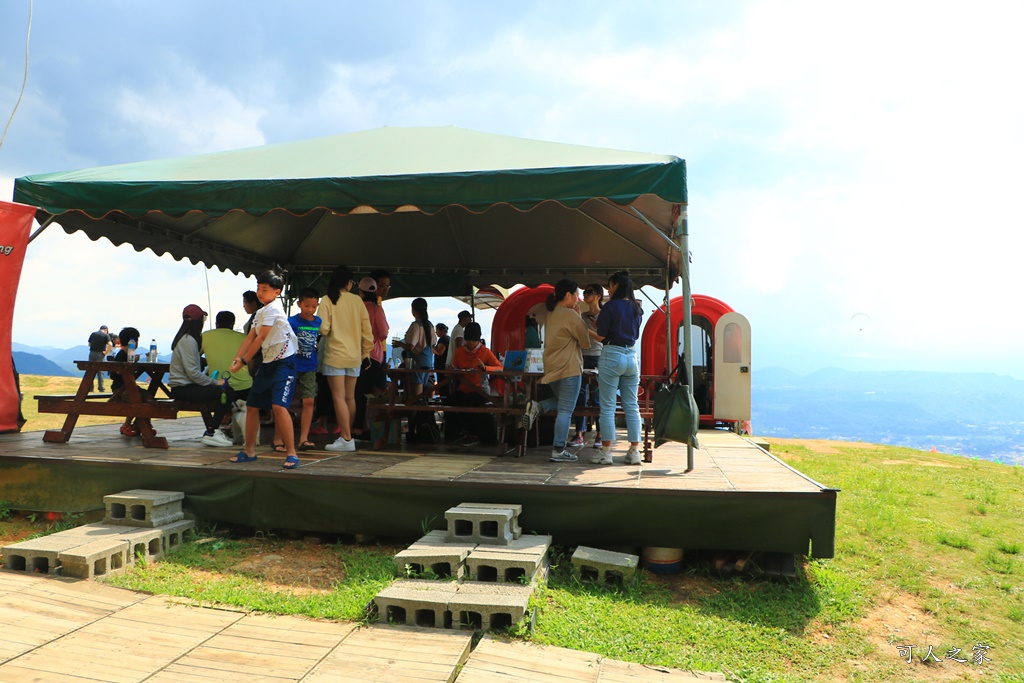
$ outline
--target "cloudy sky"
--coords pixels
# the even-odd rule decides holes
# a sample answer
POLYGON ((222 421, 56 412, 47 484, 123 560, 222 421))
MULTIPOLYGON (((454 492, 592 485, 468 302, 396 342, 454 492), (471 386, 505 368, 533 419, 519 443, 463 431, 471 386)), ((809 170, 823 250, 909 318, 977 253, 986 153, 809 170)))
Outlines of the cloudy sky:
MULTIPOLYGON (((1019 339, 1024 338, 1024 317, 1018 313, 1024 231, 1017 197, 1024 180, 1024 90, 1020 86, 1022 3, 830 2, 528 2, 264 2, 49 0, 34 4, 27 88, 0 152, 0 198, 11 199, 14 177, 274 143, 393 125, 451 125, 512 136, 675 155, 688 160, 693 290, 722 299, 751 319, 756 367, 781 366, 803 373, 822 368, 992 371, 1024 378, 1019 339)), ((213 308, 241 310, 239 297, 250 281, 67 234, 54 225, 30 245, 15 312, 13 339, 20 343, 66 347, 78 344, 102 321, 114 328, 131 323, 168 346, 184 304, 194 301, 213 308)), ((22 85, 29 0, 0 2, 0 124, 6 125, 22 85)), ((434 303, 431 318, 450 321, 460 304, 445 299, 434 303)), ((409 324, 407 302, 396 302, 388 312, 394 328, 409 324)))

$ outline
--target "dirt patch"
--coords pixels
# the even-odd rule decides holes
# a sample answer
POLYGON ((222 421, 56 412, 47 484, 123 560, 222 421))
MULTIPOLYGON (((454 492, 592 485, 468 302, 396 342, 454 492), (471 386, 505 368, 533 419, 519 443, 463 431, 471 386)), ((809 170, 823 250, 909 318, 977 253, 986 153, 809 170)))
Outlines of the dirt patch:
POLYGON ((712 579, 705 577, 685 574, 665 575, 646 573, 644 577, 646 581, 662 586, 670 592, 670 603, 677 605, 696 605, 702 599, 720 592, 712 579))
POLYGON ((913 597, 905 594, 896 594, 891 599, 876 606, 857 624, 857 628, 876 649, 881 657, 892 656, 893 660, 902 659, 906 666, 929 681, 970 680, 979 680, 982 670, 970 664, 972 643, 957 645, 963 649, 953 656, 959 659, 966 659, 969 663, 961 663, 951 659, 944 644, 952 640, 937 626, 933 617, 923 610, 913 597), (943 661, 937 662, 929 658, 929 663, 922 663, 922 658, 928 655, 929 646, 933 646, 933 655, 943 661), (912 661, 905 663, 909 655, 912 661), (913 646, 912 651, 906 648, 913 646))
MULTIPOLYGON (((252 542, 243 559, 237 563, 226 568, 225 572, 239 574, 272 584, 271 588, 283 588, 299 594, 328 593, 336 583, 345 579, 347 575, 346 565, 341 555, 332 545, 310 540, 301 541, 272 539, 252 542)), ((397 553, 401 548, 395 548, 392 552, 397 553)))
POLYGON ((886 465, 908 465, 932 467, 955 468, 962 468, 956 465, 929 460, 912 460, 890 459, 881 461, 881 464, 886 465))
POLYGON ((818 439, 807 439, 775 438, 764 438, 769 444, 800 446, 817 453, 826 454, 842 454, 841 449, 854 448, 862 450, 881 450, 884 446, 870 443, 841 441, 818 439))

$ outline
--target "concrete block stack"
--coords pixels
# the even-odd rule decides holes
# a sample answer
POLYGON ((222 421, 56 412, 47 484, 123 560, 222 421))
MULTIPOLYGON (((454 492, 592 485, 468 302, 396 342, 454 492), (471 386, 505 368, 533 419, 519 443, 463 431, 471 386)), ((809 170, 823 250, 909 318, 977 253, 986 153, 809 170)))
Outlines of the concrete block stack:
POLYGON ((1 550, 4 570, 67 576, 76 578, 89 579, 122 571, 140 558, 146 561, 155 561, 181 543, 194 526, 194 522, 185 519, 181 506, 184 494, 180 492, 134 490, 105 496, 106 516, 102 523, 85 525, 43 537, 6 545, 1 550))
POLYGON ((547 571, 547 553, 552 540, 550 536, 524 535, 518 521, 522 505, 464 503, 446 511, 447 530, 431 532, 394 557, 399 575, 433 576, 444 580, 401 579, 379 593, 374 599, 380 621, 395 624, 407 624, 430 628, 467 628, 488 630, 510 627, 524 619, 535 584, 547 571))

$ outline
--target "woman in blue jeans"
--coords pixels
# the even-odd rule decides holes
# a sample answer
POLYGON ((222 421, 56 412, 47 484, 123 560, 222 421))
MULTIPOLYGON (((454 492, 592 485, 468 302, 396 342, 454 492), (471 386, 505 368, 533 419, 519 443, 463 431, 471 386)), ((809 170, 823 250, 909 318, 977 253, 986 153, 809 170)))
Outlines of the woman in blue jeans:
POLYGON ((545 325, 544 366, 545 373, 540 383, 550 385, 555 397, 536 402, 528 402, 522 425, 529 431, 540 412, 557 411, 555 422, 551 462, 573 462, 577 460, 577 456, 565 450, 572 416, 580 390, 583 365, 582 349, 590 347, 590 336, 578 310, 578 287, 576 282, 564 279, 556 283, 554 293, 547 298, 546 306, 549 312, 545 325))
POLYGON ((634 465, 641 462, 639 448, 641 421, 638 403, 639 367, 634 345, 639 337, 642 311, 635 299, 633 284, 627 271, 619 271, 610 276, 608 284, 609 300, 602 308, 597 320, 597 336, 602 339, 603 347, 598 366, 598 378, 600 401, 600 426, 602 437, 602 448, 590 459, 593 464, 612 465, 611 448, 615 435, 616 392, 620 395, 630 444, 625 457, 625 464, 634 465))

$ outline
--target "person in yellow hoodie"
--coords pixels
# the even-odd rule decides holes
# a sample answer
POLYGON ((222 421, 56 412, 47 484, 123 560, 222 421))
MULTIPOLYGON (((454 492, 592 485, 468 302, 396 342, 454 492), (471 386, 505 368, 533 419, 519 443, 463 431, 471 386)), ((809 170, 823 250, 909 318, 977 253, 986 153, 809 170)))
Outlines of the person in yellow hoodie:
POLYGON ((373 338, 369 316, 361 298, 350 291, 354 283, 352 271, 346 266, 340 265, 333 272, 327 288, 327 295, 321 299, 318 312, 322 319, 319 331, 326 339, 323 373, 327 380, 333 399, 338 426, 340 431, 339 438, 325 447, 329 451, 348 452, 355 451, 355 443, 352 437, 352 421, 356 410, 355 394, 356 384, 363 361, 368 358, 373 347, 373 338))

